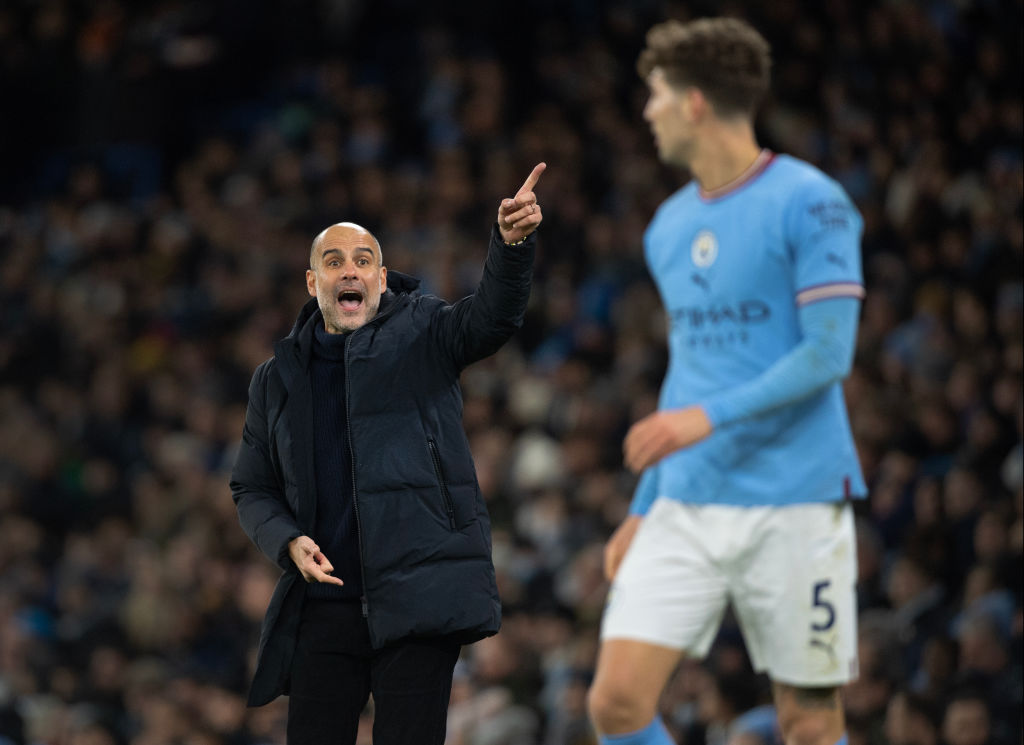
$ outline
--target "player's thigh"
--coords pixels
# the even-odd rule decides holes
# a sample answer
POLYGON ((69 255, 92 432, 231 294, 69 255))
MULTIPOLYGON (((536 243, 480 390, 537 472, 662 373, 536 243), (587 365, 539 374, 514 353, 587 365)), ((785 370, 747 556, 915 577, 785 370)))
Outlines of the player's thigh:
POLYGON ((730 531, 729 522, 705 506, 684 505, 673 500, 662 498, 655 501, 636 534, 621 564, 610 589, 602 621, 601 635, 602 641, 631 640, 685 652, 689 656, 700 658, 706 654, 720 624, 728 598, 727 576, 721 571, 718 552, 723 544, 722 535, 730 531))
POLYGON ((683 655, 681 650, 631 639, 607 639, 602 641, 590 695, 591 708, 626 707, 635 710, 645 721, 654 715, 662 691, 683 655))
POLYGON ((767 508, 744 562, 737 569, 733 599, 754 667, 780 683, 812 689, 839 686, 856 677, 856 561, 852 509, 848 503, 819 503, 767 508))

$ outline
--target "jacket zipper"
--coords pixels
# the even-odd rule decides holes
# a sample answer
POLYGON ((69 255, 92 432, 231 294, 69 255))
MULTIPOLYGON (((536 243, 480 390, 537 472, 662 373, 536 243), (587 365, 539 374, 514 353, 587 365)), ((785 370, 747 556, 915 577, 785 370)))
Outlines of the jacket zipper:
POLYGON ((441 493, 445 506, 449 521, 450 529, 455 530, 455 525, 454 506, 451 498, 446 479, 444 477, 437 445, 433 438, 428 438, 427 441, 431 456, 436 477, 439 484, 441 493))
POLYGON ((369 613, 369 608, 365 570, 365 561, 361 523, 359 513, 355 458, 354 440, 352 436, 350 399, 351 391, 349 353, 352 340, 361 329, 390 315, 397 309, 397 302, 385 312, 379 315, 363 326, 349 333, 345 343, 344 353, 346 426, 349 443, 353 497, 354 514, 357 532, 357 541, 360 559, 360 572, 363 589, 361 597, 361 606, 362 616, 368 619, 369 613))
POLYGON ((346 424, 349 445, 350 461, 353 495, 353 504, 357 533, 357 541, 360 558, 360 571, 362 583, 361 608, 363 617, 368 619, 369 607, 366 592, 365 562, 363 546, 363 539, 360 520, 357 493, 354 441, 352 436, 350 398, 350 379, 349 350, 355 330, 346 338, 344 359, 345 371, 345 390, 346 424))

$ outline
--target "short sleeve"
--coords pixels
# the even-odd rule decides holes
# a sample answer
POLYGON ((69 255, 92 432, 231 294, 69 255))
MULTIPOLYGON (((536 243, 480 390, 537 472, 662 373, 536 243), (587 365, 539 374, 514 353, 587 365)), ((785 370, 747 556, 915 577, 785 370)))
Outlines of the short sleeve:
POLYGON ((794 262, 796 299, 798 307, 821 300, 839 297, 864 298, 860 245, 863 227, 863 221, 855 206, 840 186, 823 175, 810 180, 798 190, 789 208, 786 223, 787 239, 794 262))

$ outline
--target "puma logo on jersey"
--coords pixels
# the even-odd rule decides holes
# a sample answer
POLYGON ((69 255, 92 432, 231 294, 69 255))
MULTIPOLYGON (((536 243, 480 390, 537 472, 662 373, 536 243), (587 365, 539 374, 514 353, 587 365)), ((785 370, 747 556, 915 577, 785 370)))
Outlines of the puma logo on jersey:
POLYGON ((847 263, 845 259, 837 254, 830 252, 826 252, 826 261, 836 265, 844 269, 847 268, 847 263))
POLYGON ((693 283, 697 285, 706 291, 710 292, 710 284, 707 279, 698 273, 695 272, 691 274, 691 279, 693 283))

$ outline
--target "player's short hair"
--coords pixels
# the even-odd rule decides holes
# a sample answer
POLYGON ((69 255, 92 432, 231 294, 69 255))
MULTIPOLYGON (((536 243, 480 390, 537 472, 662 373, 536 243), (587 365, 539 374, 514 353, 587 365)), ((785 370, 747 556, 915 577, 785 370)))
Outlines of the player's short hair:
POLYGON ((678 21, 667 21, 654 26, 647 32, 647 45, 638 58, 637 70, 645 81, 655 67, 663 71, 669 84, 679 88, 693 86, 701 90, 720 116, 752 115, 770 87, 771 46, 755 28, 738 18, 699 18, 685 24, 678 21))

